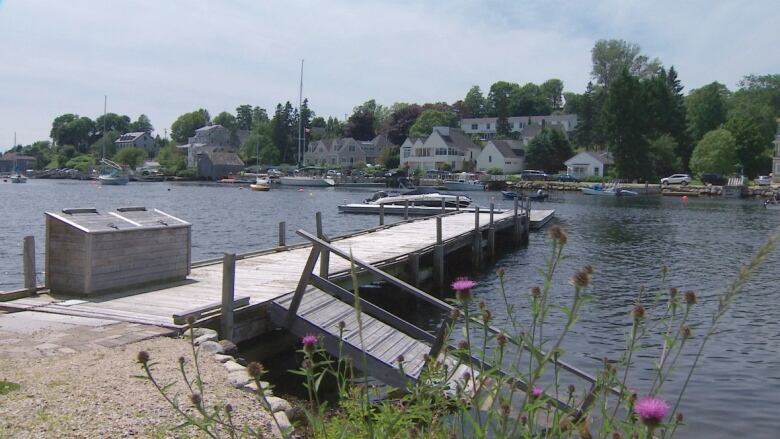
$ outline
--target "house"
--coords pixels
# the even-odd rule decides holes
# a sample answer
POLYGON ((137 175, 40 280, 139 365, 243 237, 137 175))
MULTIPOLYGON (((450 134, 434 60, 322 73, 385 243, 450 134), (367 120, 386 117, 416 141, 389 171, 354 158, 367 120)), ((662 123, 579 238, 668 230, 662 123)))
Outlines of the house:
POLYGON ((414 169, 431 170, 440 170, 447 167, 453 170, 459 170, 472 167, 481 151, 481 147, 475 143, 458 128, 444 127, 434 127, 431 134, 425 140, 414 143, 411 156, 402 160, 404 165, 414 169))
POLYGON ((36 158, 32 156, 28 156, 13 152, 6 152, 0 159, 0 173, 11 173, 16 172, 25 173, 26 170, 35 168, 36 162, 36 158))
POLYGON ((227 152, 237 152, 241 141, 242 136, 246 138, 249 132, 245 130, 240 130, 236 132, 237 138, 232 138, 230 130, 220 125, 212 125, 199 128, 195 130, 194 136, 188 138, 188 143, 179 146, 187 156, 187 166, 191 168, 197 166, 197 158, 199 154, 208 152, 208 147, 220 147, 227 152))
POLYGON ((399 154, 400 156, 400 163, 406 167, 411 167, 408 163, 411 156, 412 158, 413 149, 416 147, 421 148, 427 138, 420 138, 408 137, 401 146, 399 154))
POLYGON ((242 171, 246 167, 244 163, 235 152, 227 152, 219 150, 211 150, 213 151, 199 153, 197 156, 197 177, 212 180, 218 180, 226 177, 230 175, 234 175, 242 171))
POLYGON ((774 143, 774 154, 772 168, 772 183, 780 183, 780 124, 779 122, 773 145, 774 143))
POLYGON ((608 167, 615 163, 610 153, 605 151, 600 152, 590 151, 584 151, 577 154, 564 162, 567 168, 567 173, 579 178, 592 176, 603 177, 608 174, 608 167))
POLYGON ((154 140, 149 132, 129 132, 122 135, 114 141, 114 144, 117 152, 125 148, 134 147, 142 149, 146 151, 148 156, 152 157, 156 155, 154 140))
MULTIPOLYGON (((564 114, 558 115, 524 116, 508 118, 511 133, 521 133, 524 128, 534 125, 541 126, 558 126, 571 138, 577 125, 577 114, 564 114)), ((497 118, 494 117, 490 118, 469 118, 461 119, 460 126, 464 133, 471 135, 475 134, 479 136, 483 139, 491 139, 495 137, 496 133, 496 126, 497 118)))
POLYGON ((353 138, 325 139, 310 142, 304 153, 304 164, 312 166, 351 167, 358 163, 366 163, 375 164, 383 150, 387 148, 396 148, 384 135, 380 135, 369 141, 359 141, 353 138))
POLYGON ((503 174, 513 174, 520 173, 524 168, 524 145, 521 141, 515 140, 490 140, 485 146, 477 157, 477 170, 486 171, 497 168, 502 170, 503 174))

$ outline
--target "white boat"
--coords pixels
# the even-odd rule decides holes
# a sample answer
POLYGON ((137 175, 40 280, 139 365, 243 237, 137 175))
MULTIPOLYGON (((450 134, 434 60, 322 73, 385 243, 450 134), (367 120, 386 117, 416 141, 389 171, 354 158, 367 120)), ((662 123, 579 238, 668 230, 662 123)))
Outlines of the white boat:
POLYGON ((17 173, 10 176, 10 179, 12 183, 26 183, 27 181, 27 177, 17 172, 17 173))
POLYGON ((448 190, 457 191, 485 191, 485 185, 479 181, 473 180, 462 180, 458 179, 460 180, 446 181, 445 180, 444 185, 448 190))
POLYGON ((780 201, 769 199, 771 200, 766 200, 764 203, 764 207, 767 209, 776 210, 780 210, 780 201))
POLYGON ((581 188, 582 193, 587 195, 608 196, 636 196, 639 194, 636 192, 620 188, 618 184, 601 185, 597 184, 590 187, 585 187, 581 188))
POLYGON ((414 190, 403 193, 389 193, 385 191, 376 192, 371 198, 365 200, 365 204, 378 205, 404 205, 407 203, 411 206, 419 206, 436 207, 440 208, 443 200, 446 207, 468 207, 472 201, 469 197, 462 195, 449 194, 433 189, 418 188, 414 190))
POLYGON ((269 191, 271 186, 270 179, 266 176, 258 176, 255 183, 250 185, 250 189, 254 191, 269 191))
POLYGON ((101 173, 98 177, 98 182, 102 185, 125 185, 129 182, 129 177, 120 165, 107 159, 102 159, 101 162, 103 166, 101 173))
POLYGON ((335 182, 333 179, 326 177, 293 176, 288 176, 286 177, 280 177, 279 180, 282 185, 293 186, 303 186, 326 187, 330 187, 335 186, 335 182))

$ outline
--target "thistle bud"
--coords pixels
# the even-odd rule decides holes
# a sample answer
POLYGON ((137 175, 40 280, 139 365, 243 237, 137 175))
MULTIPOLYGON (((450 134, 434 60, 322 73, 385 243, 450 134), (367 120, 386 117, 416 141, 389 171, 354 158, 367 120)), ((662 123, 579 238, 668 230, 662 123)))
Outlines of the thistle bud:
POLYGON ((255 378, 259 378, 263 375, 264 371, 264 369, 261 363, 257 362, 252 362, 248 364, 247 368, 247 372, 249 376, 255 378))
POLYGON ((542 292, 540 288, 541 287, 535 286, 530 289, 530 293, 532 297, 532 298, 537 299, 540 297, 541 297, 542 292))
POLYGON ((692 291, 687 291, 685 294, 685 301, 687 305, 692 305, 697 303, 698 302, 696 293, 692 291))
POLYGON ((683 326, 681 329, 683 339, 687 339, 690 338, 692 331, 689 325, 683 325, 683 326))
POLYGON ((640 320, 644 319, 645 315, 645 310, 643 306, 641 305, 636 305, 633 309, 632 314, 635 320, 640 320))
POLYGON ((567 235, 563 228, 557 224, 551 227, 549 231, 549 236, 556 242, 564 246, 567 242, 567 235))
POLYGON ((148 352, 144 351, 140 351, 137 355, 137 362, 145 365, 150 359, 148 352))
POLYGON ((190 399, 193 405, 197 407, 199 407, 202 401, 201 395, 196 393, 193 393, 190 397, 190 399))

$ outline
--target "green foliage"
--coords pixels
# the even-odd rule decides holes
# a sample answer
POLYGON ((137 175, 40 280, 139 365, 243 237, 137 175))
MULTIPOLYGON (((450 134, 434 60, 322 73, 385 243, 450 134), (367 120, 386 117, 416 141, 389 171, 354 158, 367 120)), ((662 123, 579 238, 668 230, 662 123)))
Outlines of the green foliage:
POLYGON ((18 390, 22 387, 18 384, 13 382, 8 381, 5 379, 1 380, 0 381, 0 395, 5 395, 18 390))
POLYGON ((657 73, 661 66, 659 59, 649 60, 647 56, 640 54, 640 46, 636 44, 617 39, 597 41, 591 51, 592 65, 591 74, 598 84, 607 87, 625 70, 631 75, 641 78, 648 78, 657 73))
POLYGON ((691 168, 694 173, 698 175, 705 173, 714 173, 726 175, 732 174, 735 170, 738 158, 736 148, 736 142, 733 135, 727 130, 723 129, 718 129, 706 133, 696 146, 691 159, 691 168))
POLYGON ((144 114, 140 114, 136 121, 131 123, 129 127, 129 131, 136 132, 153 132, 154 128, 149 118, 144 114))
POLYGON ((463 113, 462 117, 469 118, 469 117, 476 118, 484 117, 486 104, 485 99, 478 85, 473 85, 466 95, 463 101, 463 113))
POLYGON ((419 105, 413 104, 400 107, 391 114, 387 125, 385 131, 389 141, 396 145, 401 145, 409 135, 411 128, 423 111, 419 105))
POLYGON ((174 174, 186 168, 186 157, 174 143, 168 143, 167 145, 160 149, 157 156, 157 160, 164 169, 169 173, 174 174))
MULTIPOLYGON (((360 106, 355 108, 355 112, 349 117, 345 131, 345 136, 364 141, 371 140, 376 136, 375 123, 376 121, 374 113, 371 107, 360 106)), ((368 102, 374 102, 372 100, 368 102)))
POLYGON ((239 153, 241 157, 247 164, 256 165, 262 164, 269 165, 275 165, 280 163, 280 154, 279 150, 274 143, 269 135, 260 130, 256 130, 249 136, 241 146, 239 153))
POLYGON ((77 170, 83 173, 88 173, 95 163, 93 157, 89 155, 78 155, 68 160, 64 163, 64 167, 77 170))
POLYGON ((458 120, 457 116, 454 112, 437 110, 430 109, 423 111, 409 130, 409 135, 415 137, 422 137, 430 135, 432 133, 433 127, 437 126, 458 127, 458 120))
POLYGON ((486 172, 490 175, 503 175, 504 173, 502 169, 497 167, 493 167, 495 168, 491 168, 486 172))
POLYGON ((744 174, 752 179, 761 174, 767 174, 771 169, 772 142, 777 124, 772 110, 767 104, 749 102, 741 102, 729 111, 728 119, 724 127, 730 131, 734 137, 736 144, 737 159, 742 166, 744 174))
POLYGON ((171 138, 179 144, 183 144, 187 143, 189 137, 194 136, 195 130, 205 126, 208 122, 208 113, 204 110, 200 109, 192 112, 183 114, 174 121, 171 127, 171 138))
POLYGON ((748 101, 757 104, 761 104, 769 106, 772 110, 775 117, 780 117, 780 74, 771 74, 767 75, 749 75, 744 77, 739 83, 740 89, 734 95, 735 101, 740 102, 748 101))
POLYGON ((692 141, 697 142, 708 132, 717 129, 726 121, 727 113, 727 103, 730 93, 724 85, 717 82, 714 82, 701 88, 692 90, 685 99, 685 105, 687 113, 688 131, 692 141))
POLYGON ((525 160, 527 168, 538 169, 550 172, 556 172, 564 167, 563 162, 573 156, 573 149, 565 135, 560 129, 545 127, 531 142, 528 147, 525 160))
POLYGON ((122 149, 113 156, 112 160, 119 163, 127 165, 132 169, 134 169, 145 160, 148 158, 147 152, 143 149, 135 147, 127 147, 122 149))
POLYGON ((50 136, 56 145, 72 145, 81 153, 87 152, 91 139, 92 134, 95 130, 95 125, 93 121, 86 117, 80 117, 75 114, 64 114, 54 119, 50 133, 50 136))
POLYGON ((215 125, 220 125, 226 128, 231 131, 231 133, 235 132, 238 128, 236 117, 231 114, 227 112, 223 111, 214 117, 213 122, 215 125))
POLYGON ((107 113, 97 118, 94 123, 94 137, 102 137, 105 129, 105 132, 114 132, 122 134, 130 131, 131 121, 129 116, 112 113, 107 113))
MULTIPOLYGON (((590 81, 587 86, 586 91, 579 100, 578 105, 578 122, 575 133, 575 138, 578 145, 587 149, 591 149, 594 145, 595 132, 598 114, 594 108, 593 93, 593 85, 590 81)), ((570 104, 567 99, 567 106, 570 104)))
POLYGON ((548 80, 541 84, 540 89, 542 96, 548 101, 547 104, 553 111, 563 109, 563 94, 564 84, 560 79, 554 78, 548 80))
POLYGON ((195 169, 191 169, 187 168, 189 169, 182 169, 178 171, 174 174, 178 177, 191 179, 196 177, 197 175, 197 170, 195 169))
POLYGON ((603 122, 610 150, 614 156, 616 173, 619 178, 634 179, 649 179, 652 175, 652 169, 646 140, 644 136, 646 129, 646 108, 642 98, 642 90, 639 80, 624 69, 620 75, 614 80, 609 88, 607 100, 604 107, 603 122))
POLYGON ((114 141, 122 134, 116 131, 107 131, 107 133, 92 144, 89 149, 91 154, 97 157, 110 157, 114 155, 116 151, 116 146, 114 141))
POLYGON ((682 166, 679 158, 676 154, 678 147, 677 143, 673 137, 667 134, 664 134, 654 139, 650 140, 649 145, 649 152, 652 164, 653 176, 660 177, 670 175, 679 172, 682 166))
POLYGON ((378 158, 377 162, 383 166, 387 169, 394 169, 400 167, 400 147, 389 147, 381 150, 378 158))

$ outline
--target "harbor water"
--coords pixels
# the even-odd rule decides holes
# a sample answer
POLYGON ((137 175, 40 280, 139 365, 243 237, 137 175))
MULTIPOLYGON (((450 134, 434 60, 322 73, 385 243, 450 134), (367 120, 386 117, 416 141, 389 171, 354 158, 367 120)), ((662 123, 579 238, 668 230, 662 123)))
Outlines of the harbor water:
MULTIPOLYGON (((701 299, 695 310, 693 347, 697 347, 717 305, 717 296, 727 288, 739 269, 780 225, 780 213, 765 210, 759 201, 662 197, 608 198, 569 193, 556 195, 560 202, 544 203, 544 208, 555 208, 557 220, 567 231, 568 241, 563 262, 554 281, 553 299, 567 304, 573 292, 568 278, 586 263, 594 267, 592 298, 565 344, 565 360, 589 372, 597 372, 604 358, 616 359, 622 354, 631 319, 629 313, 641 289, 650 292, 671 287, 696 291, 701 299), (666 283, 662 283, 662 266, 669 267, 666 283)), ((336 206, 344 202, 358 202, 371 195, 371 190, 329 188, 275 189, 269 192, 255 192, 234 186, 167 183, 131 183, 126 186, 102 187, 90 182, 59 180, 30 180, 25 184, 0 183, 0 290, 10 290, 22 286, 21 238, 35 235, 39 283, 43 280, 44 212, 76 207, 107 209, 126 206, 143 206, 159 209, 193 223, 193 261, 216 257, 225 252, 240 252, 276 246, 279 220, 287 223, 288 243, 300 241, 294 234, 295 229, 315 230, 315 212, 322 212, 325 233, 332 236, 377 225, 377 216, 338 214, 336 206)), ((777 415, 780 391, 780 278, 773 272, 780 262, 780 252, 773 252, 723 319, 705 351, 680 408, 687 424, 681 431, 683 437, 775 437, 780 425, 777 415)), ((504 268, 507 291, 521 320, 527 316, 528 288, 542 283, 540 271, 550 252, 549 239, 544 232, 532 233, 528 247, 510 252, 479 273, 448 273, 473 275, 479 283, 474 295, 493 310, 497 327, 507 322, 496 270, 504 268)), ((639 353, 628 381, 640 392, 650 385, 647 380, 659 350, 652 340, 639 353)), ((681 358, 682 368, 665 387, 662 396, 673 402, 695 350, 691 349, 681 358)), ((493 201, 509 209, 511 202, 501 200, 500 193, 468 193, 483 207, 493 201)), ((553 313, 550 330, 553 334, 562 324, 561 315, 553 313)), ((650 315, 660 311, 647 304, 650 315)), ((389 223, 400 218, 387 217, 389 223)))

